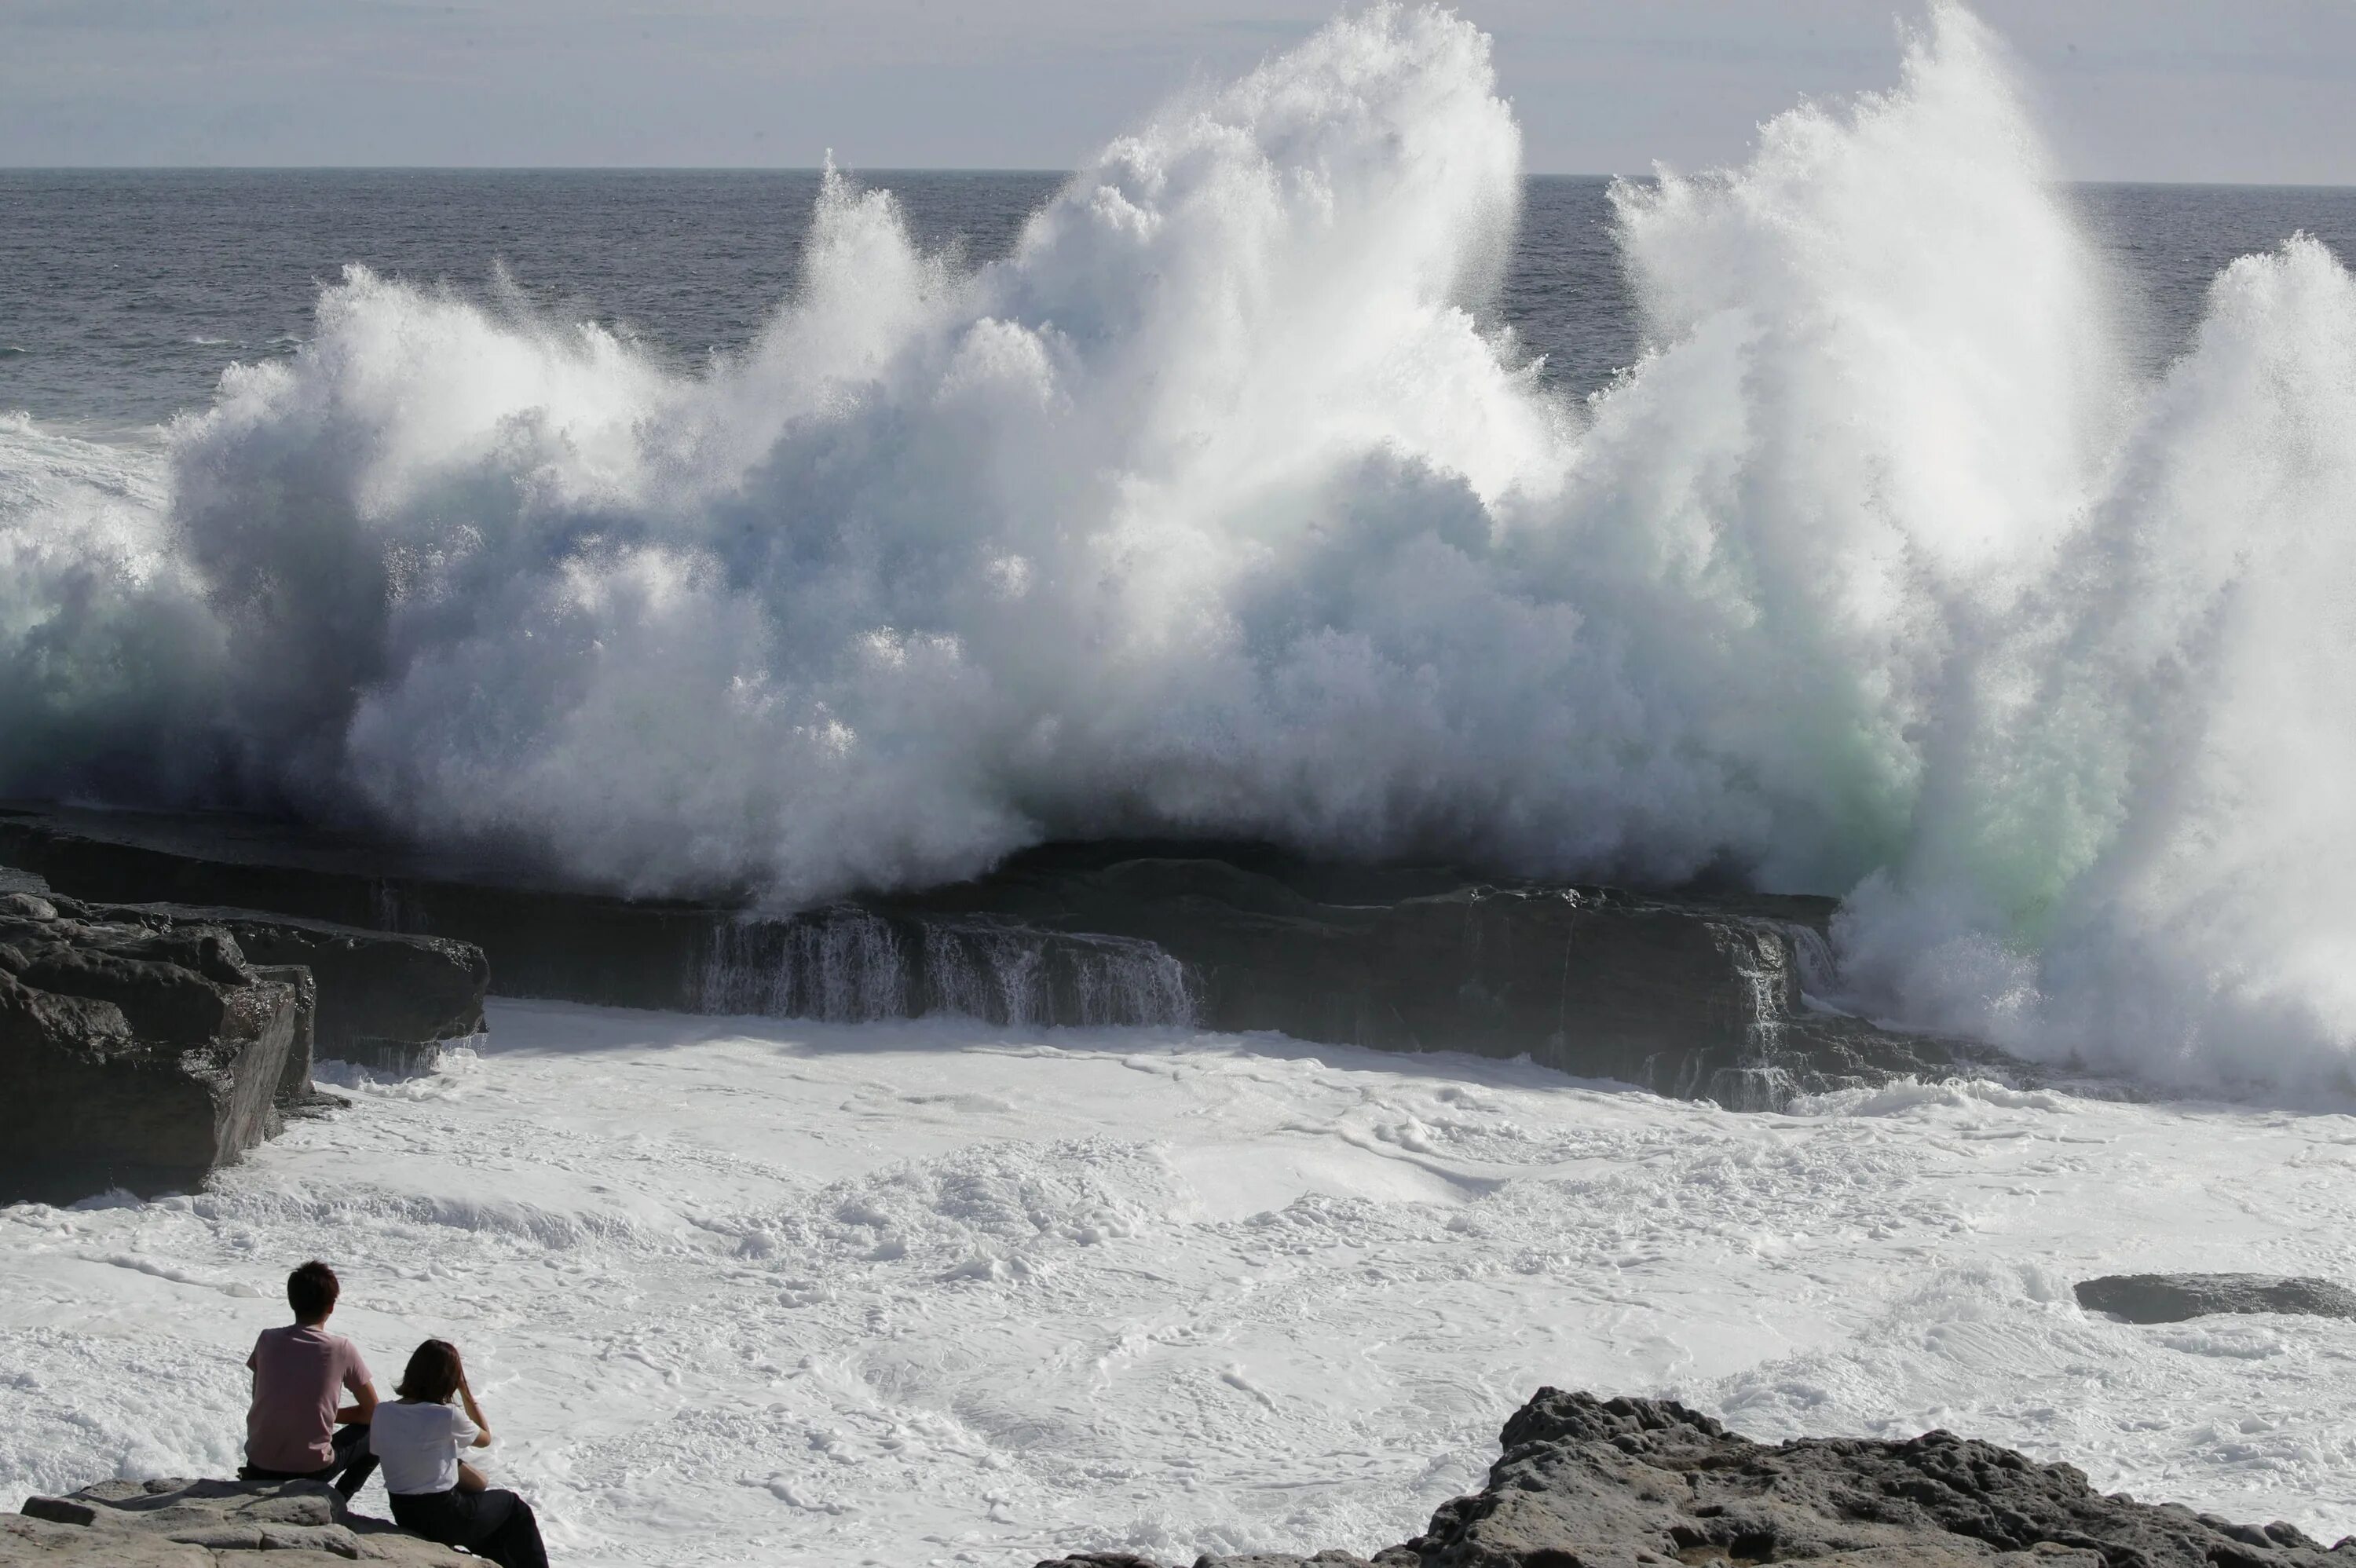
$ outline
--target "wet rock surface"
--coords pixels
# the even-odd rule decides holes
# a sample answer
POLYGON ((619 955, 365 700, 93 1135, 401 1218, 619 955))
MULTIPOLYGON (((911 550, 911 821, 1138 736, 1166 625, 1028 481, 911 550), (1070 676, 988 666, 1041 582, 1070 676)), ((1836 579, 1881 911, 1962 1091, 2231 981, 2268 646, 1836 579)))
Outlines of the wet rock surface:
POLYGON ((2081 1307, 2141 1324, 2173 1323, 2208 1315, 2271 1313, 2356 1318, 2356 1291, 2326 1279, 2244 1274, 2157 1274, 2102 1277, 2077 1284, 2074 1292, 2081 1307))
POLYGON ((197 923, 167 930, 95 919, 73 901, 19 890, 0 895, 0 1200, 70 1200, 118 1186, 144 1194, 190 1188, 275 1131, 286 1106, 307 1096, 310 990, 301 977, 252 967, 226 930, 197 923))
POLYGON ((1619 1079, 1677 1096, 1711 1098, 1737 1109, 1775 1109, 1799 1092, 1997 1066, 1992 1054, 1953 1042, 1894 1034, 1812 1004, 1806 984, 1832 968, 1823 933, 1834 906, 1828 900, 1688 894, 1672 899, 1601 887, 1484 883, 1446 868, 1336 868, 1243 845, 1209 856, 1072 845, 1018 857, 989 879, 892 901, 894 912, 941 921, 1000 919, 1054 933, 1092 932, 1149 943, 1183 964, 1199 1024, 1382 1049, 1521 1055, 1575 1074, 1619 1079))
POLYGON ((629 900, 532 883, 529 870, 483 862, 458 869, 391 848, 246 819, 83 813, 49 808, 0 808, 0 855, 91 901, 171 900, 453 939, 484 951, 496 993, 653 1008, 859 1021, 946 1014, 1016 1026, 1148 1024, 1281 1032, 1301 1040, 1393 1050, 1451 1050, 1515 1057, 1747 1110, 1777 1108, 1799 1093, 1962 1072, 2022 1080, 2028 1070, 1971 1044, 1888 1031, 1815 1003, 1810 976, 1828 969, 1829 899, 1633 893, 1611 888, 1488 882, 1449 867, 1352 867, 1308 861, 1262 846, 1097 843, 1043 847, 968 883, 772 916, 723 904, 629 900))
POLYGON ((380 1562, 417 1568, 454 1568, 483 1561, 407 1534, 389 1521, 354 1514, 327 1484, 312 1481, 251 1483, 222 1480, 167 1480, 104 1482, 63 1499, 34 1497, 17 1516, 0 1517, 0 1565, 106 1565, 111 1568, 212 1568, 258 1562, 293 1565, 344 1561, 380 1562))
MULTIPOLYGON (((2072 1466, 2039 1464, 2008 1449, 1936 1431, 1905 1442, 1815 1438, 1770 1445, 1753 1442, 1674 1402, 1618 1399, 1543 1389, 1507 1423, 1484 1490, 1440 1506, 1424 1534, 1362 1559, 1344 1553, 1203 1557, 1205 1568, 1601 1568, 1606 1564, 1818 1563, 1849 1568, 1980 1564, 2025 1568, 2288 1568, 2305 1564, 2356 1564, 2356 1538, 2328 1549, 2286 1523, 2252 1526, 2094 1489, 2072 1466)), ((1152 1568, 1147 1559, 1115 1554, 1061 1558, 1040 1568, 1152 1568)))

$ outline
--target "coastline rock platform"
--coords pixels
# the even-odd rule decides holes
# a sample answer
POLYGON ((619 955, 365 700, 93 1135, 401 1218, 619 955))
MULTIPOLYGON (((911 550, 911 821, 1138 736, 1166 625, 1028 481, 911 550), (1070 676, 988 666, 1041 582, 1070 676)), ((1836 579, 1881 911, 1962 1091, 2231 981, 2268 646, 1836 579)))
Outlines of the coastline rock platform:
POLYGON ((0 1516, 0 1568, 298 1568, 334 1562, 368 1561, 414 1568, 456 1568, 484 1561, 408 1534, 391 1522, 353 1513, 330 1486, 319 1481, 253 1482, 162 1479, 101 1483, 64 1498, 32 1498, 16 1516, 0 1516))
MULTIPOLYGON (((2356 1537, 2328 1549, 2286 1523, 2254 1526, 2094 1489, 2073 1466, 2040 1464, 2006 1448, 1935 1431, 1907 1441, 1805 1439, 1773 1445, 1756 1443, 1675 1402, 1614 1398, 1543 1389, 1504 1426, 1501 1456, 1482 1492, 1442 1504, 1423 1534, 1363 1559, 1343 1552, 1203 1557, 1196 1568, 1585 1568, 1808 1562, 1840 1568, 2356 1568, 2356 1537)), ((1149 1560, 1119 1552, 1058 1558, 1039 1568, 1159 1568, 1149 1560)))
POLYGON ((224 905, 299 922, 457 940, 483 950, 495 994, 679 1011, 802 1018, 841 1024, 950 1015, 1015 1027, 1139 1025, 1283 1033, 1301 1040, 1400 1051, 1451 1050, 1511 1058, 1744 1110, 1778 1110, 1800 1093, 1960 1073, 2029 1081, 2029 1070, 1982 1046, 1884 1029, 1823 1005, 1833 900, 1693 890, 1649 894, 1606 887, 1487 881, 1459 868, 1322 864, 1263 846, 1109 842, 1043 846, 968 882, 785 912, 764 912, 741 892, 704 901, 627 899, 553 882, 533 868, 481 859, 461 865, 292 824, 194 814, 114 813, 21 804, 0 808, 0 857, 98 906, 168 898, 207 919, 224 905))

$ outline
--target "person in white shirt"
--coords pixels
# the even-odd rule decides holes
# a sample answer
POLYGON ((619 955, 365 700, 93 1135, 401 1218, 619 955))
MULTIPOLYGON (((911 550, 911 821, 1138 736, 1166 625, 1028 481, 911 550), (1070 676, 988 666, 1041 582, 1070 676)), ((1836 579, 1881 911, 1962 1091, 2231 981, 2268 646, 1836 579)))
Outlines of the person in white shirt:
POLYGON ((462 1547, 509 1568, 548 1568, 548 1561, 531 1507, 512 1491, 487 1488, 483 1477, 458 1458, 461 1449, 487 1446, 493 1436, 468 1384, 459 1351, 447 1341, 428 1339, 412 1355, 392 1403, 375 1405, 369 1441, 379 1461, 396 1522, 411 1532, 444 1545, 462 1547), (455 1394, 463 1403, 463 1412, 448 1403, 455 1394))

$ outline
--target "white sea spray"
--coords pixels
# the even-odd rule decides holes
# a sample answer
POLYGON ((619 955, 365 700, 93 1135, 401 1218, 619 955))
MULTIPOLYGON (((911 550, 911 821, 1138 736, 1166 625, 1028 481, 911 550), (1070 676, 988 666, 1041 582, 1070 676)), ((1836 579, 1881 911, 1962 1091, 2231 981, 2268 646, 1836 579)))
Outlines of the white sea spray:
POLYGON ((604 331, 353 271, 322 294, 315 336, 287 361, 241 368, 171 434, 165 476, 12 423, 0 446, 0 789, 268 805, 380 821, 429 842, 498 839, 618 889, 671 892, 752 883, 776 904, 963 875, 1039 839, 1129 830, 1264 837, 1329 855, 1443 851, 1534 873, 1667 880, 1732 864, 1769 887, 1850 894, 1838 933, 1850 1005, 2174 1083, 2344 1083, 2356 1038, 2356 821, 2338 786, 2355 762, 2356 282, 2323 247, 2302 240, 2227 269, 2190 350, 2149 384, 2127 371, 2117 297, 2064 196, 1995 38, 1962 8, 1935 5, 1891 91, 1775 119, 1742 167, 1622 188, 1621 247, 1645 310, 1646 357, 1583 407, 1563 404, 1487 324, 1520 190, 1519 138, 1477 30, 1443 12, 1387 6, 1344 18, 1234 85, 1188 96, 1108 147, 1034 216, 1008 260, 972 271, 919 251, 888 194, 827 180, 798 290, 743 354, 684 375, 604 331))

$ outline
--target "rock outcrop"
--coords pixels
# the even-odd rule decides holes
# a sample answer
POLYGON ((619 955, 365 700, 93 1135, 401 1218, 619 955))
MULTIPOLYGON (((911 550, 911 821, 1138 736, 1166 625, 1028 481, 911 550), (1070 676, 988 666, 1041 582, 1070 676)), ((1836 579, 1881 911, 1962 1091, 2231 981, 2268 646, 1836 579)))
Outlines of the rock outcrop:
POLYGON ((1044 847, 970 882, 774 916, 723 902, 633 901, 541 884, 517 866, 438 866, 400 850, 251 820, 0 809, 0 858, 37 870, 63 891, 94 901, 161 898, 458 940, 484 950, 498 994, 690 1011, 753 1013, 848 1022, 950 1014, 1015 1026, 1152 1024, 1283 1032, 1301 1040, 1401 1050, 1455 1050, 1513 1057, 1746 1109, 1777 1108, 1800 1092, 1964 1071, 2021 1078, 2027 1070, 1969 1044, 1889 1031, 1815 1003, 1829 976, 1828 900, 1490 882, 1447 867, 1367 868, 1313 863, 1264 847, 1099 843, 1044 847))
MULTIPOLYGON (((2039 1464, 2008 1449, 1936 1431, 1902 1443, 1844 1438, 1757 1444, 1674 1402, 1615 1399, 1543 1389, 1503 1429, 1503 1453, 1482 1492, 1441 1505, 1424 1534, 1362 1559, 1344 1552, 1203 1557, 1197 1568, 1601 1568, 1605 1565, 1816 1563, 1841 1568, 2356 1568, 2356 1538, 2327 1549, 2284 1522, 2254 1527, 2094 1489, 2072 1466, 2039 1464)), ((1154 1568, 1147 1560, 1116 1553, 1069 1556, 1040 1568, 1154 1568)))
POLYGON ((2325 1279, 2243 1274, 2169 1274, 2106 1276, 2077 1284, 2074 1294, 2082 1307, 2139 1324, 2172 1323, 2207 1315, 2273 1313, 2356 1318, 2356 1291, 2325 1279))
POLYGON ((100 1484, 64 1499, 31 1498, 18 1516, 0 1516, 0 1568, 232 1568, 315 1564, 354 1560, 391 1563, 402 1568, 463 1568, 483 1560, 409 1535, 389 1521, 354 1514, 330 1487, 316 1480, 264 1483, 170 1479, 100 1484))
POLYGON ((19 891, 0 895, 0 1200, 70 1200, 119 1185, 143 1194, 189 1188, 273 1132, 286 1104, 307 1093, 311 992, 303 976, 252 966, 226 930, 198 924, 166 930, 86 918, 79 906, 19 891))
POLYGON ((489 965, 480 947, 444 937, 366 931, 327 922, 232 909, 166 903, 87 906, 90 917, 167 931, 186 927, 228 932, 252 965, 306 969, 317 987, 315 1057, 353 1062, 381 1072, 410 1076, 431 1069, 445 1043, 482 1032, 489 965))

